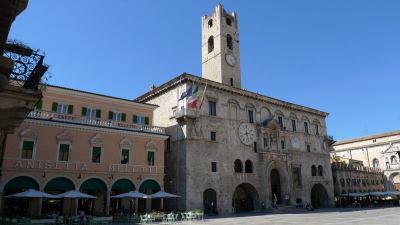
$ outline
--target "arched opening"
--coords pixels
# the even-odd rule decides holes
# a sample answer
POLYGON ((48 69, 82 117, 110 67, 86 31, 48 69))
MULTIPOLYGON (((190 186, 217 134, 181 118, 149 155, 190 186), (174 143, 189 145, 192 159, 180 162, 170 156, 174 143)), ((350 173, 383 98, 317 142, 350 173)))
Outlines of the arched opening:
POLYGON ((234 167, 235 173, 242 173, 243 171, 243 166, 241 160, 237 159, 234 161, 234 167))
POLYGON ((208 40, 208 53, 211 53, 214 49, 214 37, 212 36, 210 36, 208 40))
POLYGON ((226 17, 226 24, 229 26, 233 25, 232 24, 232 20, 228 17, 226 17))
MULTIPOLYGON (((160 210, 161 204, 161 200, 159 199, 139 199, 138 204, 138 211, 141 212, 147 212, 155 210, 160 210)), ((148 194, 148 195, 153 194, 161 190, 161 188, 159 184, 155 180, 149 179, 147 180, 146 180, 140 185, 139 190, 141 193, 148 194)))
POLYGON ((277 204, 280 204, 282 202, 281 193, 281 184, 279 171, 277 169, 273 169, 270 174, 271 184, 271 201, 272 201, 276 200, 277 204))
POLYGON ((312 177, 313 176, 317 176, 317 169, 315 165, 312 165, 311 170, 312 177))
POLYGON ((106 210, 107 187, 105 183, 100 179, 96 178, 90 178, 82 183, 80 187, 80 191, 87 194, 91 195, 96 196, 96 199, 80 199, 78 202, 78 211, 84 211, 86 215, 100 215, 105 214, 106 210))
POLYGON ((389 185, 393 185, 394 186, 388 188, 396 190, 400 191, 400 173, 392 173, 389 177, 389 185))
MULTIPOLYGON (((128 213, 134 211, 134 203, 135 201, 128 199, 111 199, 110 206, 110 213, 112 214, 120 212, 123 213, 128 213)), ((112 185, 111 190, 111 196, 120 194, 135 190, 136 189, 134 183, 127 179, 119 179, 112 185)))
POLYGON ((231 35, 229 34, 227 34, 227 47, 231 50, 233 50, 233 40, 231 35))
POLYGON ((372 164, 374 168, 379 168, 379 160, 375 158, 374 157, 372 164))
POLYGON ((208 189, 203 192, 203 203, 204 213, 209 215, 216 214, 217 212, 217 194, 215 190, 213 189, 208 189))
POLYGON ((251 184, 247 183, 243 183, 239 185, 238 185, 235 190, 233 196, 232 202, 234 210, 234 212, 238 213, 243 212, 247 212, 254 211, 256 208, 256 203, 258 199, 258 195, 257 191, 251 184))
MULTIPOLYGON (((42 211, 42 215, 46 215, 54 213, 54 211, 58 211, 59 213, 64 215, 68 214, 72 214, 74 213, 75 205, 75 201, 70 199, 45 199, 44 201, 43 199, 42 211)), ((59 194, 72 190, 75 190, 75 186, 73 182, 69 179, 64 177, 56 177, 58 178, 54 178, 47 183, 44 189, 45 192, 48 193, 56 195, 59 194)))
MULTIPOLYGON (((3 211, 4 215, 11 217, 18 216, 31 216, 38 215, 37 209, 40 203, 39 200, 33 199, 32 200, 26 199, 17 199, 13 198, 13 199, 4 198, 4 207, 3 211)), ((13 179, 8 182, 5 186, 3 191, 5 196, 21 192, 26 191, 30 189, 40 190, 39 185, 35 180, 29 177, 25 176, 21 176, 13 179)))
POLYGON ((253 173, 253 165, 251 161, 249 160, 248 159, 245 163, 245 173, 253 173))
POLYGON ((322 184, 316 184, 312 187, 311 192, 311 203, 314 208, 328 207, 329 205, 329 200, 328 195, 326 190, 322 184))
POLYGON ((391 164, 397 164, 397 157, 394 155, 390 157, 390 160, 391 164))
POLYGON ((208 22, 208 28, 211 28, 213 25, 213 21, 211 18, 208 22))
POLYGON ((319 165, 318 168, 318 174, 319 176, 323 176, 323 169, 322 165, 319 165))

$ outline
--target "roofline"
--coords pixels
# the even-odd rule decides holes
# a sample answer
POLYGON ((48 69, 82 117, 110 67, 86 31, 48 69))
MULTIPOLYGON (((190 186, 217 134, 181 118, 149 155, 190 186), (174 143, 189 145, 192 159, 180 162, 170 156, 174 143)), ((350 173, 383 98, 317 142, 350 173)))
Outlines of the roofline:
POLYGON ((400 130, 395 130, 397 131, 391 131, 378 134, 371 135, 362 137, 354 138, 341 141, 338 141, 333 144, 333 146, 336 146, 346 144, 363 141, 385 137, 393 136, 398 135, 400 135, 400 130))
POLYGON ((117 97, 107 95, 91 92, 75 89, 61 86, 46 84, 42 84, 45 88, 47 87, 63 89, 64 90, 82 93, 84 94, 93 95, 106 98, 123 101, 127 102, 131 104, 137 104, 142 106, 146 106, 151 108, 154 109, 160 106, 152 104, 140 102, 133 100, 117 97))
POLYGON ((329 113, 314 109, 309 107, 303 106, 285 101, 270 97, 266 96, 260 94, 234 87, 233 87, 220 83, 200 77, 186 73, 183 73, 158 87, 153 90, 146 93, 136 98, 135 101, 141 102, 145 102, 166 92, 174 88, 179 84, 184 83, 188 81, 193 81, 201 83, 205 86, 206 82, 208 86, 225 91, 235 93, 240 95, 249 97, 254 99, 259 100, 283 107, 294 109, 305 112, 314 114, 319 116, 328 117, 329 113))

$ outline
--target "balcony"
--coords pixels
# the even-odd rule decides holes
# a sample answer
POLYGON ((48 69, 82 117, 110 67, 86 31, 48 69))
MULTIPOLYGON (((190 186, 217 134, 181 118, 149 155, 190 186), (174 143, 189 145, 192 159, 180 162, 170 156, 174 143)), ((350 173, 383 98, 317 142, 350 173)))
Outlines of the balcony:
POLYGON ((49 120, 53 121, 68 122, 83 125, 87 125, 100 127, 107 128, 113 128, 126 130, 140 132, 156 133, 161 134, 165 134, 165 129, 161 127, 152 126, 136 124, 131 124, 123 122, 115 121, 104 121, 96 119, 91 119, 91 118, 73 115, 67 114, 62 114, 53 112, 43 111, 36 111, 36 110, 29 113, 28 118, 35 119, 49 120))
POLYGON ((181 119, 185 117, 192 118, 198 118, 199 116, 199 111, 195 109, 192 109, 183 108, 176 110, 176 111, 174 115, 175 118, 177 119, 181 119))

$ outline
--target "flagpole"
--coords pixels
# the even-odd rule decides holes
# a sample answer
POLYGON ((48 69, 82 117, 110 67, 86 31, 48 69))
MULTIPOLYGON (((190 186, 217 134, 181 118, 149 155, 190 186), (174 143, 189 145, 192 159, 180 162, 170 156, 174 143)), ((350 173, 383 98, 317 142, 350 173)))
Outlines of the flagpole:
POLYGON ((206 80, 206 83, 202 96, 199 108, 200 110, 201 108, 202 107, 205 95, 208 84, 206 80))

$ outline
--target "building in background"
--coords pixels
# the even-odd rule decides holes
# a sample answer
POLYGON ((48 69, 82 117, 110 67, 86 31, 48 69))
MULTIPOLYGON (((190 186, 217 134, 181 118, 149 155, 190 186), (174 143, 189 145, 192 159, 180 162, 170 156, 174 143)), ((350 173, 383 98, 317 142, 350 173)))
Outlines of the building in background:
POLYGON ((26 120, 7 138, 3 166, 3 175, 0 179, 0 186, 2 213, 9 216, 14 214, 47 215, 56 212, 67 214, 73 214, 78 210, 84 210, 86 214, 103 215, 115 212, 119 210, 130 211, 136 209, 142 211, 160 208, 160 200, 140 200, 137 206, 133 206, 134 202, 127 200, 110 200, 110 195, 118 194, 134 190, 138 190, 144 193, 153 193, 163 189, 164 167, 164 142, 168 138, 163 128, 153 126, 153 112, 157 106, 123 99, 54 86, 48 86, 44 89, 42 100, 37 103, 35 110, 31 112, 26 120), (34 200, 30 202, 28 210, 28 201, 4 198, 4 196, 29 189, 30 188, 54 194, 58 194, 70 190, 76 190, 96 196, 94 200, 65 201, 59 200, 40 200, 34 200))
POLYGON ((222 5, 218 5, 212 15, 202 17, 202 77, 183 74, 137 98, 139 102, 160 105, 154 112, 154 124, 165 127, 167 132, 171 137, 170 151, 166 152, 166 169, 165 190, 182 196, 173 207, 182 210, 201 208, 207 213, 229 213, 261 210, 271 206, 272 202, 280 204, 312 203, 316 207, 333 205, 334 200, 329 148, 330 139, 327 135, 326 119, 328 113, 307 107, 287 102, 242 89, 241 84, 238 18, 236 13, 229 14, 223 9, 222 5))
POLYGON ((358 160, 365 166, 379 169, 383 171, 385 176, 384 182, 386 191, 396 190, 400 190, 400 162, 399 158, 400 154, 400 131, 393 131, 380 134, 363 137, 340 141, 333 144, 332 156, 337 156, 350 159, 351 160, 358 160))

